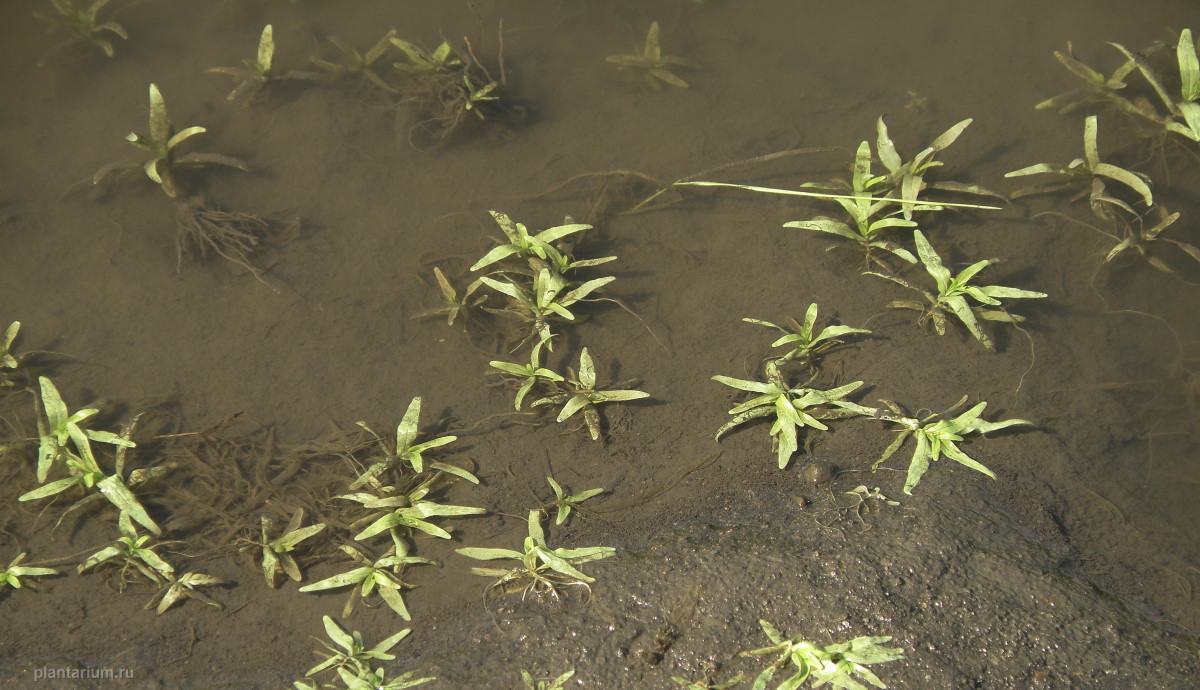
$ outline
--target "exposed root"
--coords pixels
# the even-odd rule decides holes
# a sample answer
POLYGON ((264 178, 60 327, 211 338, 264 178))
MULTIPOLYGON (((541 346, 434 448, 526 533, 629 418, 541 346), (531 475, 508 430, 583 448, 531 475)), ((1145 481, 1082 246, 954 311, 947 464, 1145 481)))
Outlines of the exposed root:
POLYGON ((193 197, 177 204, 176 217, 178 231, 176 239, 177 259, 177 272, 181 269, 185 254, 204 260, 212 253, 244 268, 265 285, 278 292, 263 279, 263 270, 253 262, 253 257, 263 243, 272 225, 271 221, 259 216, 237 212, 225 211, 210 205, 200 197, 193 197))

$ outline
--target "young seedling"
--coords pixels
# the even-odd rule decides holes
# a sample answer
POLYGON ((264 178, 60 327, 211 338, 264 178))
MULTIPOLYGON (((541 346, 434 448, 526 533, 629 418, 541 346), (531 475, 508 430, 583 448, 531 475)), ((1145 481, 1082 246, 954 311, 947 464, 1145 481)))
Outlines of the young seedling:
POLYGON ((277 538, 270 538, 274 528, 274 521, 265 514, 261 516, 261 542, 252 542, 242 549, 253 548, 260 548, 262 556, 261 565, 267 584, 274 589, 279 586, 282 574, 297 582, 302 581, 302 573, 292 554, 299 544, 324 530, 327 525, 320 523, 301 528, 305 512, 299 508, 293 514, 282 534, 277 538))
POLYGON ((1083 140, 1085 157, 1074 159, 1064 167, 1041 163, 1006 173, 1005 177, 1049 174, 1058 177, 1058 182, 1035 185, 1019 189, 1012 194, 1013 198, 1035 194, 1050 193, 1065 190, 1080 190, 1077 199, 1087 195, 1093 212, 1097 217, 1108 220, 1115 217, 1108 205, 1120 208, 1133 215, 1138 215, 1131 206, 1108 192, 1105 179, 1116 181, 1131 189, 1139 195, 1148 208, 1153 206, 1153 197, 1147 176, 1100 161, 1097 142, 1097 116, 1090 116, 1085 119, 1083 140))
POLYGON ((10 562, 6 569, 0 572, 0 593, 7 587, 19 589, 28 584, 31 589, 36 589, 31 582, 23 582, 21 578, 31 578, 58 575, 58 571, 51 568, 26 566, 21 565, 28 553, 23 552, 10 562))
POLYGON ((531 348, 530 363, 526 365, 521 365, 497 360, 489 362, 490 366, 515 378, 506 380, 513 381, 520 381, 515 397, 514 409, 520 411, 524 398, 535 386, 543 382, 558 383, 566 381, 564 377, 551 370, 542 367, 541 362, 542 347, 548 344, 549 340, 540 340, 531 348))
POLYGON ((1153 227, 1147 228, 1140 218, 1138 230, 1130 230, 1106 255, 1101 264, 1107 264, 1129 252, 1133 252, 1144 259, 1153 267, 1161 271, 1174 274, 1174 270, 1159 258, 1148 254, 1149 246, 1160 239, 1176 246, 1196 261, 1200 263, 1200 249, 1189 243, 1161 236, 1162 232, 1178 220, 1181 214, 1177 212, 1168 214, 1165 209, 1158 207, 1160 219, 1153 227))
POLYGON ((470 267, 470 271, 476 271, 511 257, 527 260, 535 257, 544 261, 550 260, 558 253, 552 243, 575 233, 593 229, 591 225, 576 223, 569 223, 544 230, 532 236, 524 224, 512 221, 508 215, 498 211, 488 211, 509 241, 492 249, 470 267))
POLYGON ((843 399, 844 397, 861 386, 863 382, 858 381, 826 391, 802 386, 792 388, 786 383, 775 361, 769 360, 764 366, 766 382, 737 379, 721 375, 713 376, 713 380, 739 390, 759 394, 754 397, 731 408, 728 413, 735 416, 717 431, 715 437, 717 441, 728 431, 746 422, 759 418, 772 417, 773 421, 770 431, 779 469, 785 468, 798 448, 798 433, 801 428, 809 427, 823 431, 829 428, 819 420, 851 415, 873 416, 876 410, 843 399))
POLYGON ((556 496, 555 500, 543 505, 540 510, 544 515, 550 508, 556 508, 556 515, 555 524, 560 526, 564 524, 571 513, 577 509, 581 503, 604 492, 605 488, 596 488, 583 491, 577 494, 569 495, 564 490, 551 476, 546 478, 551 486, 556 496))
POLYGON ((1033 426, 1032 422, 1021 419, 1014 419, 997 422, 988 422, 980 418, 988 403, 982 401, 953 419, 937 419, 949 414, 966 402, 966 396, 942 413, 934 413, 918 418, 909 417, 899 406, 890 401, 882 401, 892 413, 878 412, 876 416, 880 420, 899 425, 901 429, 898 436, 872 466, 872 471, 889 458, 912 436, 916 436, 916 447, 911 458, 903 491, 909 495, 928 469, 931 462, 939 460, 943 455, 965 466, 995 479, 995 474, 985 466, 971 458, 955 445, 967 435, 975 433, 986 434, 990 432, 1018 425, 1033 426))
POLYGON ((340 62, 332 62, 311 55, 309 60, 324 70, 332 79, 348 79, 359 78, 364 85, 376 88, 393 95, 399 92, 389 84, 375 71, 375 64, 386 55, 392 44, 396 31, 392 28, 364 54, 349 44, 334 36, 328 36, 328 40, 338 49, 342 56, 340 62))
POLYGON ((1035 109, 1057 108, 1060 114, 1067 114, 1085 106, 1098 102, 1107 102, 1116 104, 1128 112, 1132 112, 1135 108, 1132 103, 1117 93, 1126 87, 1125 78, 1137 67, 1132 60, 1128 60, 1110 76, 1106 76, 1083 63, 1075 57, 1072 44, 1068 40, 1066 53, 1055 51, 1054 55, 1067 70, 1085 82, 1085 86, 1074 89, 1036 104, 1035 109))
POLYGON ((889 303, 888 308, 909 309, 922 312, 918 322, 922 326, 931 321, 938 335, 944 335, 949 317, 955 316, 988 351, 996 350, 992 340, 981 328, 978 320, 985 320, 1014 323, 1023 321, 1024 317, 1010 313, 1001 306, 1000 298, 1045 298, 1045 293, 994 285, 978 286, 970 284, 971 279, 980 271, 997 261, 986 259, 975 263, 955 275, 943 265, 939 256, 933 249, 919 229, 913 233, 919 256, 927 272, 934 278, 937 288, 936 294, 915 285, 895 275, 872 272, 867 273, 893 282, 920 293, 926 298, 926 302, 899 300, 889 303), (973 305, 967 301, 968 297, 985 306, 973 305))
MULTIPOLYGON (((457 440, 456 436, 437 437, 421 443, 415 443, 419 431, 418 424, 422 398, 418 396, 413 398, 396 430, 396 438, 394 447, 390 447, 362 421, 357 423, 375 438, 386 459, 372 465, 349 486, 351 490, 362 487, 388 470, 402 470, 406 464, 418 474, 424 471, 425 465, 424 452, 449 444, 457 440)), ((432 461, 429 468, 451 474, 477 484, 478 480, 473 474, 461 468, 437 461, 432 461)))
POLYGON ((688 83, 671 72, 668 68, 681 67, 698 70, 701 66, 684 58, 663 55, 659 43, 659 22, 653 21, 649 28, 644 45, 638 54, 607 56, 607 61, 616 65, 619 69, 634 72, 642 82, 657 91, 663 90, 659 82, 682 88, 689 88, 688 83))
POLYGON ((574 669, 568 671, 552 679, 535 679, 529 671, 522 669, 520 672, 522 681, 526 690, 564 690, 566 682, 572 678, 575 673, 574 669))
MULTIPOLYGON (((179 188, 176 177, 179 172, 187 168, 214 165, 236 168, 243 171, 250 171, 245 163, 235 158, 219 154, 194 152, 181 156, 177 155, 176 148, 181 142, 207 131, 203 126, 192 126, 176 132, 168 117, 165 102, 156 84, 149 85, 149 133, 145 135, 133 132, 124 137, 127 141, 151 155, 150 159, 140 166, 148 178, 160 186, 166 195, 174 199, 178 194, 179 188)), ((99 185, 111 174, 122 176, 129 171, 138 168, 137 164, 118 162, 102 167, 92 177, 93 185, 99 185)))
MULTIPOLYGON (((884 233, 893 228, 915 228, 918 224, 911 220, 898 217, 901 211, 894 208, 898 201, 887 195, 887 175, 874 175, 871 170, 872 158, 869 142, 862 141, 857 151, 848 195, 839 195, 834 198, 854 222, 853 226, 839 220, 821 216, 808 221, 794 221, 785 223, 784 227, 827 233, 853 241, 863 249, 869 264, 872 250, 879 249, 886 251, 910 263, 917 262, 911 253, 900 245, 883 237, 884 233)), ((912 210, 939 210, 938 206, 924 204, 912 210)), ((811 188, 819 185, 805 184, 811 188)))
POLYGON ((523 591, 523 598, 530 593, 540 596, 547 595, 557 599, 559 587, 580 587, 590 590, 589 584, 596 580, 575 567, 586 562, 605 558, 615 555, 615 549, 610 547, 591 547, 575 549, 552 548, 546 543, 544 531, 540 523, 541 511, 531 510, 528 516, 528 536, 524 539, 523 552, 506 549, 461 547, 455 551, 461 555, 477 560, 516 560, 521 564, 511 569, 476 567, 471 569, 472 574, 498 578, 485 590, 485 600, 491 591, 504 592, 509 586, 529 580, 523 591))
POLYGON ((457 291, 439 268, 435 266, 433 272, 441 294, 441 299, 443 306, 417 314, 410 318, 423 318, 433 316, 445 316, 449 326, 453 326, 456 319, 462 317, 464 324, 470 324, 472 311, 487 299, 486 294, 474 295, 483 284, 481 280, 477 279, 471 282, 460 297, 457 291))
POLYGON ((335 498, 353 501, 374 512, 363 519, 355 521, 351 526, 356 528, 367 521, 371 523, 354 537, 359 541, 373 537, 385 531, 389 532, 398 551, 404 550, 403 539, 411 535, 412 529, 444 539, 450 539, 452 535, 444 529, 428 521, 432 517, 478 515, 486 513, 485 509, 475 507, 439 504, 433 501, 424 500, 437 476, 424 481, 413 490, 398 496, 391 495, 392 487, 377 487, 380 495, 361 492, 339 496, 335 498))
MULTIPOLYGON (((601 433, 600 414, 597 406, 604 403, 628 401, 650 397, 648 393, 630 389, 608 390, 598 390, 595 370, 592 358, 585 346, 580 353, 578 376, 569 369, 566 384, 572 389, 544 397, 532 403, 531 407, 546 405, 562 405, 555 421, 563 422, 582 410, 585 423, 593 440, 599 440, 601 433)), ((620 385, 629 385, 636 382, 628 382, 620 385)))
POLYGON ((529 332, 514 350, 535 337, 542 341, 549 341, 553 336, 550 326, 551 321, 557 318, 570 323, 576 322, 579 318, 569 309, 595 291, 616 279, 612 276, 593 279, 574 286, 565 278, 547 268, 541 268, 528 286, 510 277, 509 283, 486 276, 479 278, 484 284, 509 297, 509 305, 501 310, 488 309, 502 315, 511 315, 529 324, 529 332))
MULTIPOLYGON (((969 117, 957 123, 940 135, 926 148, 909 161, 903 161, 895 148, 882 117, 877 120, 877 151, 881 162, 889 171, 886 181, 886 188, 899 195, 905 220, 911 220, 913 212, 917 210, 927 210, 918 206, 918 199, 926 188, 953 192, 995 197, 1003 200, 1003 196, 976 185, 947 181, 927 183, 924 176, 933 168, 941 166, 942 162, 935 160, 935 156, 953 143, 973 120, 969 117)), ((921 199, 921 205, 927 207, 936 205, 921 199)))
POLYGON ((76 570, 80 574, 90 569, 98 570, 103 566, 119 567, 120 586, 118 590, 123 591, 127 585, 131 571, 139 573, 155 585, 162 585, 174 579, 174 568, 153 550, 168 543, 149 544, 152 537, 148 535, 139 536, 127 513, 121 513, 118 525, 122 536, 114 543, 89 556, 76 570))
POLYGON ((772 343, 772 347, 790 347, 788 352, 772 359, 779 364, 796 361, 809 368, 813 367, 818 356, 827 351, 845 343, 839 337, 856 334, 871 334, 870 330, 840 325, 827 326, 814 336, 818 305, 814 302, 808 307, 803 325, 789 317, 788 324, 791 328, 786 328, 767 321, 743 317, 744 322, 760 325, 780 331, 784 335, 772 343))
POLYGON ((387 638, 369 649, 364 642, 361 634, 357 631, 346 633, 330 616, 322 616, 324 629, 337 648, 322 640, 318 640, 330 653, 317 653, 326 657, 324 661, 308 670, 304 676, 309 677, 330 669, 339 670, 346 667, 356 673, 369 672, 373 661, 395 661, 395 655, 389 653, 392 648, 411 633, 411 629, 405 629, 387 638))
POLYGON ((431 53, 413 43, 392 37, 389 41, 404 53, 409 61, 392 64, 397 69, 410 74, 423 75, 450 74, 463 68, 463 63, 454 53, 449 43, 444 41, 431 53))
POLYGON ((128 36, 124 28, 114 21, 100 22, 98 14, 111 0, 96 0, 86 9, 77 9, 74 4, 74 0, 50 0, 54 12, 34 12, 35 17, 49 24, 51 31, 62 30, 72 36, 51 50, 38 61, 38 66, 44 66, 48 61, 74 46, 84 44, 90 44, 102 50, 107 57, 112 58, 114 54, 114 48, 108 33, 127 41, 128 36))
POLYGON ((905 658, 902 648, 889 648, 881 645, 891 640, 891 636, 857 637, 845 643, 821 646, 807 641, 798 636, 786 638, 769 622, 760 619, 759 624, 773 644, 767 647, 741 652, 739 656, 765 657, 776 656, 775 661, 761 672, 754 681, 753 690, 764 690, 778 672, 794 665, 796 671, 778 686, 778 690, 795 690, 811 677, 814 681, 814 687, 826 684, 850 690, 863 690, 864 686, 857 681, 861 679, 878 688, 888 687, 866 666, 905 658))
POLYGON ((405 620, 412 620, 401 594, 402 589, 410 589, 414 586, 400 580, 399 575, 405 566, 415 564, 438 565, 436 561, 407 555, 393 548, 374 561, 357 549, 348 545, 340 545, 340 549, 360 566, 351 570, 300 588, 299 592, 312 592, 345 587, 354 587, 342 613, 342 617, 347 618, 351 615, 359 599, 369 597, 377 588, 381 598, 396 613, 405 620))
POLYGON ((224 605, 212 599, 199 590, 201 589, 229 584, 219 578, 198 572, 188 572, 176 578, 169 578, 162 588, 145 606, 145 610, 155 609, 158 616, 176 604, 190 598, 196 599, 219 610, 224 610, 224 605))
POLYGON ((250 100, 271 84, 289 81, 308 81, 322 79, 323 75, 309 72, 291 71, 280 74, 273 68, 273 61, 275 48, 272 25, 267 24, 261 33, 255 58, 243 60, 245 67, 216 67, 207 69, 205 73, 214 73, 225 74, 233 78, 237 83, 234 89, 227 95, 227 100, 232 101, 245 97, 250 100))

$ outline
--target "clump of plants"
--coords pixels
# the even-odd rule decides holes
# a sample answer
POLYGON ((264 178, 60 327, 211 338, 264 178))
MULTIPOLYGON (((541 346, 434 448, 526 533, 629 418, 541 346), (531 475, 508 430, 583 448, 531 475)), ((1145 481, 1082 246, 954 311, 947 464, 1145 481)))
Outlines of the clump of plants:
POLYGON ((689 84, 669 70, 679 67, 698 70, 701 66, 692 61, 677 56, 663 55, 659 40, 659 24, 655 20, 650 26, 643 46, 632 55, 613 55, 606 58, 608 62, 617 65, 618 69, 632 74, 643 84, 657 91, 661 91, 664 84, 681 88, 689 88, 689 84))
POLYGON ((821 645, 810 642, 799 636, 785 638, 773 624, 761 619, 758 623, 773 644, 767 647, 741 652, 741 656, 758 657, 775 657, 775 661, 762 670, 754 680, 753 690, 765 690, 780 671, 792 674, 777 686, 777 690, 789 690, 798 688, 811 679, 813 687, 824 685, 851 690, 866 690, 860 679, 878 688, 888 687, 867 666, 905 659, 903 648, 891 648, 882 646, 893 638, 886 636, 868 636, 858 637, 844 643, 821 645))
MULTIPOLYGON (((88 429, 83 424, 100 411, 95 408, 85 408, 71 414, 53 383, 47 377, 40 377, 39 413, 38 418, 39 442, 36 480, 42 485, 23 494, 17 499, 22 502, 57 497, 73 497, 77 500, 60 514, 60 520, 75 509, 105 500, 155 535, 162 535, 162 530, 149 514, 127 483, 124 468, 126 450, 136 445, 128 439, 136 420, 119 435, 111 432, 88 429), (102 468, 92 447, 92 442, 116 446, 111 473, 102 468), (52 473, 66 475, 56 479, 50 479, 52 473)), ((136 486, 145 478, 129 476, 129 483, 136 486)))
POLYGON ((310 55, 310 61, 322 69, 330 79, 341 81, 358 81, 360 88, 377 89, 385 93, 394 95, 399 93, 397 89, 388 83, 377 69, 393 47, 392 41, 395 37, 397 30, 391 29, 378 41, 364 53, 342 40, 334 36, 327 37, 341 55, 337 62, 310 55))

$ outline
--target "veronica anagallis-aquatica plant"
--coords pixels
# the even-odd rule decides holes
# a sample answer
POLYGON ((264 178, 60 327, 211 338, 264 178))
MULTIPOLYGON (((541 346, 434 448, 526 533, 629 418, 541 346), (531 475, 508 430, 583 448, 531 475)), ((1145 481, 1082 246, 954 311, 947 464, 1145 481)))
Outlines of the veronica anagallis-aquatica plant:
POLYGON ((565 381, 564 377, 553 371, 542 366, 542 348, 548 344, 549 339, 539 339, 531 349, 529 364, 523 365, 496 360, 489 362, 490 366, 509 376, 508 382, 519 382, 515 397, 514 406, 515 410, 520 411, 524 399, 533 388, 541 383, 560 383, 565 381))
POLYGON ((956 445, 968 435, 983 434, 1019 425, 1032 426, 1032 422, 1022 419, 1013 419, 996 422, 987 422, 981 416, 988 403, 982 401, 954 418, 943 418, 962 406, 967 400, 966 396, 942 413, 931 413, 921 417, 909 417, 900 406, 891 401, 882 401, 890 412, 878 411, 875 418, 901 427, 898 436, 871 467, 873 471, 894 454, 911 437, 916 437, 916 446, 911 457, 904 486, 904 492, 909 495, 929 468, 931 462, 939 460, 944 456, 995 479, 995 474, 985 466, 969 456, 956 445))
POLYGON ((819 355, 844 343, 839 338, 849 335, 862 334, 871 334, 870 330, 840 325, 829 325, 819 332, 815 331, 818 306, 815 302, 808 307, 803 324, 790 318, 786 328, 764 320, 743 317, 744 322, 760 325, 780 331, 784 335, 772 343, 771 347, 786 347, 790 349, 782 355, 771 359, 779 364, 794 361, 811 368, 819 355))
POLYGON ((933 249, 920 230, 914 232, 915 243, 923 266, 935 282, 937 293, 931 292, 891 273, 865 272, 870 275, 885 279, 922 294, 927 301, 897 300, 887 304, 888 308, 913 310, 921 312, 918 323, 922 325, 931 322, 938 335, 944 335, 949 317, 953 316, 965 326, 972 336, 990 351, 996 350, 993 341, 982 329, 979 320, 1019 323, 1025 318, 1009 312, 1002 307, 1001 298, 1046 298, 1046 293, 995 285, 972 285, 971 281, 981 270, 995 263, 994 259, 981 260, 955 274, 943 265, 940 257, 933 249), (978 303, 973 305, 968 298, 978 303))
POLYGON ((105 566, 117 567, 120 580, 119 590, 123 591, 128 582, 128 577, 131 572, 139 573, 154 584, 161 585, 174 578, 175 569, 154 550, 162 546, 169 546, 183 542, 170 542, 152 543, 152 535, 139 535, 128 514, 122 511, 119 518, 118 525, 121 536, 112 544, 90 555, 76 570, 81 574, 88 570, 98 570, 105 566))
MULTIPOLYGON (((129 438, 138 419, 134 419, 120 435, 81 428, 79 423, 98 413, 98 409, 86 408, 71 414, 50 379, 39 376, 42 408, 46 419, 38 418, 40 441, 37 475, 41 486, 18 497, 21 502, 52 497, 79 487, 88 492, 99 491, 84 498, 64 511, 59 521, 69 513, 103 497, 156 536, 161 536, 162 530, 149 515, 125 482, 124 467, 127 449, 136 446, 129 438), (91 448, 92 440, 117 446, 114 473, 110 475, 102 470, 91 448), (62 466, 69 476, 46 483, 50 469, 56 465, 62 466)), ((136 477, 131 474, 131 482, 136 479, 139 484, 149 477, 144 474, 136 477)))
POLYGON ((540 521, 543 514, 538 510, 530 510, 527 521, 528 535, 524 540, 523 551, 505 549, 468 547, 456 549, 458 554, 477 560, 515 560, 520 564, 512 569, 481 567, 473 567, 470 572, 477 575, 498 578, 485 590, 485 600, 491 591, 504 592, 509 586, 529 581, 524 588, 523 596, 532 593, 539 596, 546 595, 558 598, 558 587, 573 586, 587 588, 595 579, 585 574, 576 567, 582 563, 607 558, 616 554, 613 547, 590 547, 574 549, 552 548, 547 544, 545 534, 540 521))
MULTIPOLYGON (((580 353, 578 374, 569 369, 565 382, 568 389, 557 392, 533 402, 531 407, 538 407, 544 405, 562 405, 555 420, 562 423, 581 411, 592 440, 599 440, 601 435, 601 426, 598 406, 605 403, 630 401, 649 397, 648 393, 631 389, 597 389, 597 379, 594 364, 588 349, 584 347, 580 353)), ((629 381, 619 385, 634 385, 637 381, 629 381)))
POLYGON ((309 81, 323 79, 324 75, 310 72, 292 71, 280 73, 274 66, 275 45, 272 25, 267 24, 261 33, 255 59, 243 59, 244 67, 215 67, 207 69, 206 73, 218 73, 227 75, 235 80, 237 86, 227 95, 227 100, 233 101, 243 97, 251 98, 273 83, 289 81, 309 81))
MULTIPOLYGON (((206 128, 199 126, 191 126, 179 131, 175 130, 169 119, 164 99, 156 84, 149 85, 149 134, 132 132, 125 137, 126 141, 149 154, 151 158, 140 166, 149 179, 158 184, 167 196, 174 198, 178 195, 179 186, 176 180, 177 173, 187 168, 216 165, 235 168, 244 171, 250 170, 246 164, 238 159, 220 154, 196 152, 180 155, 175 151, 181 143, 192 137, 207 132, 206 128)), ((117 162, 101 168, 92 177, 93 185, 99 185, 112 174, 122 175, 140 165, 117 162)))
POLYGON ((486 513, 485 509, 474 507, 442 504, 426 499, 442 475, 433 474, 410 489, 399 491, 394 487, 372 482, 374 493, 358 492, 339 496, 335 498, 353 501, 373 512, 350 524, 351 528, 356 529, 367 524, 354 538, 359 541, 371 538, 386 531, 392 539, 397 551, 403 553, 407 548, 404 541, 414 530, 444 539, 451 539, 451 533, 428 520, 435 517, 479 515, 486 513))
POLYGON ((1137 212, 1127 203, 1109 192, 1105 180, 1115 181, 1136 192, 1148 209, 1154 204, 1148 177, 1100 160, 1097 141, 1097 117, 1093 115, 1085 119, 1083 136, 1084 156, 1073 160, 1064 166, 1040 163, 1006 173, 1005 177, 1013 177, 1045 174, 1054 175, 1060 181, 1025 187, 1012 193, 1013 198, 1035 194, 1050 193, 1065 190, 1081 190, 1074 199, 1088 196, 1092 211, 1099 218, 1109 220, 1115 216, 1109 207, 1116 207, 1136 216, 1137 212))
POLYGON ((277 589, 284 574, 297 583, 303 579, 299 565, 292 554, 301 543, 324 530, 327 525, 319 523, 303 527, 304 509, 297 509, 282 532, 278 537, 272 537, 275 529, 275 521, 264 513, 261 517, 261 541, 249 540, 239 540, 247 543, 240 550, 259 549, 261 552, 261 565, 267 585, 277 589))
MULTIPOLYGON (((419 432, 418 424, 422 401, 422 397, 418 396, 412 399, 401 421, 397 427, 394 447, 390 447, 362 421, 357 424, 374 437, 384 455, 384 459, 374 463, 349 486, 351 490, 362 487, 388 470, 398 470, 403 471, 406 466, 419 475, 424 471, 426 463, 424 455, 427 451, 444 446, 457 440, 457 436, 448 436, 436 437, 420 443, 416 442, 419 432)), ((439 461, 429 461, 429 468, 459 477, 473 483, 478 484, 478 478, 470 472, 462 468, 439 461)))
POLYGON ((790 672, 789 665, 795 669, 791 676, 778 685, 776 690, 795 690, 812 677, 814 687, 826 684, 848 690, 866 690, 858 680, 863 680, 878 688, 888 687, 866 666, 905 658, 902 648, 889 648, 881 645, 891 640, 891 636, 868 636, 858 637, 844 643, 828 645, 817 645, 798 636, 786 638, 769 621, 759 620, 760 626, 773 644, 767 647, 740 652, 739 656, 763 657, 777 656, 775 660, 754 679, 752 690, 765 690, 779 671, 790 672))
POLYGON ((716 432, 715 439, 719 441, 726 432, 749 421, 760 418, 773 418, 770 433, 779 468, 784 469, 798 448, 798 432, 806 427, 824 431, 829 428, 820 420, 857 415, 873 416, 877 410, 843 399, 847 395, 860 387, 863 382, 857 381, 828 390, 809 388, 807 384, 793 387, 786 382, 776 360, 768 360, 764 366, 765 381, 743 380, 721 375, 713 376, 713 380, 736 389, 755 394, 752 398, 733 407, 728 411, 734 417, 716 432))
POLYGON ((343 544, 338 547, 358 565, 348 571, 299 588, 299 592, 313 592, 346 587, 353 588, 342 613, 342 618, 348 618, 352 613, 359 599, 368 597, 375 591, 394 612, 405 620, 412 620, 401 593, 403 589, 414 587, 400 579, 400 574, 406 566, 416 564, 438 565, 437 561, 408 555, 405 551, 391 548, 380 557, 373 560, 355 547, 343 544))
POLYGON ((58 571, 51 568, 21 565, 27 556, 27 552, 22 552, 15 557, 4 570, 0 571, 0 593, 6 588, 19 589, 27 585, 36 590, 32 585, 32 578, 45 576, 58 575, 58 571), (30 582, 23 582, 22 577, 30 582))
MULTIPOLYGON (((367 647, 360 632, 356 631, 347 634, 330 616, 323 616, 324 629, 334 646, 323 640, 317 640, 328 650, 328 654, 318 652, 326 659, 307 671, 305 676, 309 677, 333 669, 341 675, 343 670, 360 679, 373 672, 372 663, 376 661, 393 661, 397 657, 389 651, 411 633, 411 629, 405 629, 385 639, 372 647, 367 647)), ((411 681, 409 685, 398 685, 392 687, 411 687, 434 679, 424 678, 417 680, 411 680, 411 673, 405 673, 400 678, 408 676, 411 681)), ((297 688, 312 687, 296 683, 297 688)))

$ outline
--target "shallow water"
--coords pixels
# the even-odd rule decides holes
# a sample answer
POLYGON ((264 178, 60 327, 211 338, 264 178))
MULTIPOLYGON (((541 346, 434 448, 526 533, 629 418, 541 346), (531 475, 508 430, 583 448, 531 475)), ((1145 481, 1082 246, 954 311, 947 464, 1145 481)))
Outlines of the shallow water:
MULTIPOLYGON (((0 200, 0 326, 22 321, 17 351, 47 349, 72 355, 50 373, 72 408, 100 396, 118 403, 109 427, 168 397, 179 405, 178 433, 242 412, 225 437, 273 428, 281 445, 300 444, 363 419, 375 430, 391 429, 413 396, 424 397, 423 425, 464 428, 511 408, 511 392, 483 385, 495 344, 417 314, 436 305, 429 262, 465 266, 490 246, 492 208, 539 229, 572 217, 598 226, 579 254, 616 257, 606 291, 638 316, 602 302, 556 346, 552 364, 563 370, 588 346, 603 382, 639 378, 650 400, 605 408, 606 442, 564 425, 512 426, 462 435, 483 486, 454 488, 450 502, 490 508, 491 516, 450 521, 455 543, 419 539, 416 552, 444 564, 407 571, 410 625, 383 609, 361 609, 346 623, 373 640, 412 625, 395 668, 428 670, 445 687, 518 687, 522 667, 544 678, 574 667, 582 687, 673 687, 671 675, 699 678, 714 663, 720 679, 762 668, 735 653, 766 644, 756 619, 832 642, 860 635, 892 635, 910 658, 878 667, 881 679, 900 687, 1180 687, 1194 672, 1200 616, 1196 446, 1197 266, 1172 246, 1155 253, 1179 271, 1171 277, 1142 263, 1097 271, 1113 241, 1081 224, 1099 222, 1067 195, 1025 198, 1002 210, 940 214, 921 225, 948 264, 1002 257, 982 278, 1051 295, 1015 305, 1028 334, 994 323, 999 353, 990 354, 953 325, 944 337, 915 326, 916 312, 885 310, 902 288, 861 274, 862 257, 782 224, 838 210, 829 202, 694 188, 662 210, 626 213, 657 185, 731 163, 795 149, 836 147, 722 169, 711 175, 723 181, 786 187, 838 177, 882 114, 902 156, 911 156, 958 120, 975 118, 932 175, 1010 193, 1024 184, 1002 174, 1038 161, 1064 163, 1081 154, 1082 115, 1035 111, 1033 105, 1078 83, 1052 56, 1071 42, 1083 62, 1110 71, 1121 62, 1108 40, 1139 48, 1200 24, 1192 3, 1007 2, 963 9, 962 3, 642 2, 638 3, 162 2, 130 5, 116 17, 129 33, 115 54, 41 69, 34 63, 57 41, 30 15, 45 2, 3 4, 0 200), (735 399, 712 375, 752 378, 772 334, 739 320, 800 318, 814 300, 824 319, 873 329, 874 335, 826 355, 822 383, 866 381, 854 401, 944 410, 964 395, 989 402, 986 417, 1035 423, 965 445, 998 479, 941 461, 909 498, 902 495, 905 449, 876 474, 864 474, 893 437, 878 421, 852 418, 813 438, 813 452, 845 471, 827 492, 801 483, 802 455, 778 471, 763 422, 712 440, 735 399), (365 50, 388 29, 428 46, 467 34, 484 60, 496 60, 501 19, 506 89, 520 116, 477 126, 432 151, 410 146, 413 110, 355 88, 295 83, 246 106, 226 102, 230 80, 203 70, 249 58, 264 23, 274 25, 278 66, 308 70, 307 54, 334 57, 329 34, 365 50), (159 84, 175 125, 209 129, 188 145, 245 159, 253 171, 206 174, 203 193, 226 209, 304 220, 299 231, 262 254, 266 285, 224 261, 185 262, 177 274, 173 205, 144 178, 93 196, 87 179, 110 160, 139 160, 121 137, 146 128, 146 86, 159 84), (605 486, 610 510, 550 530, 552 544, 618 546, 620 556, 584 568, 598 578, 588 603, 481 602, 485 585, 453 547, 517 547, 534 494, 545 500, 549 473, 574 490, 605 486), (702 65, 676 71, 691 87, 655 91, 617 71, 604 57, 634 52, 657 20, 664 52, 702 65), (903 501, 857 520, 834 508, 859 483, 903 501), (666 621, 681 631, 658 664, 643 661, 666 621), (813 507, 802 513, 790 496, 806 494, 813 507)), ((202 567, 238 584, 219 593, 225 614, 193 601, 160 617, 140 610, 151 589, 114 596, 97 576, 48 578, 41 590, 2 594, 6 616, 31 632, 0 641, 0 675, 26 685, 37 666, 133 668, 133 687, 280 686, 312 667, 321 615, 338 615, 344 598, 267 589, 245 559, 209 557, 202 567)), ((1101 156, 1152 176, 1156 201, 1184 215, 1165 235, 1196 244, 1197 146, 1157 150, 1120 116, 1099 110, 1101 156)), ((51 540, 48 520, 14 498, 33 487, 32 463, 9 453, 0 560, 28 550, 39 562, 99 547, 114 531, 103 517, 51 540)), ((5 441, 34 434, 28 396, 4 398, 5 441)))

